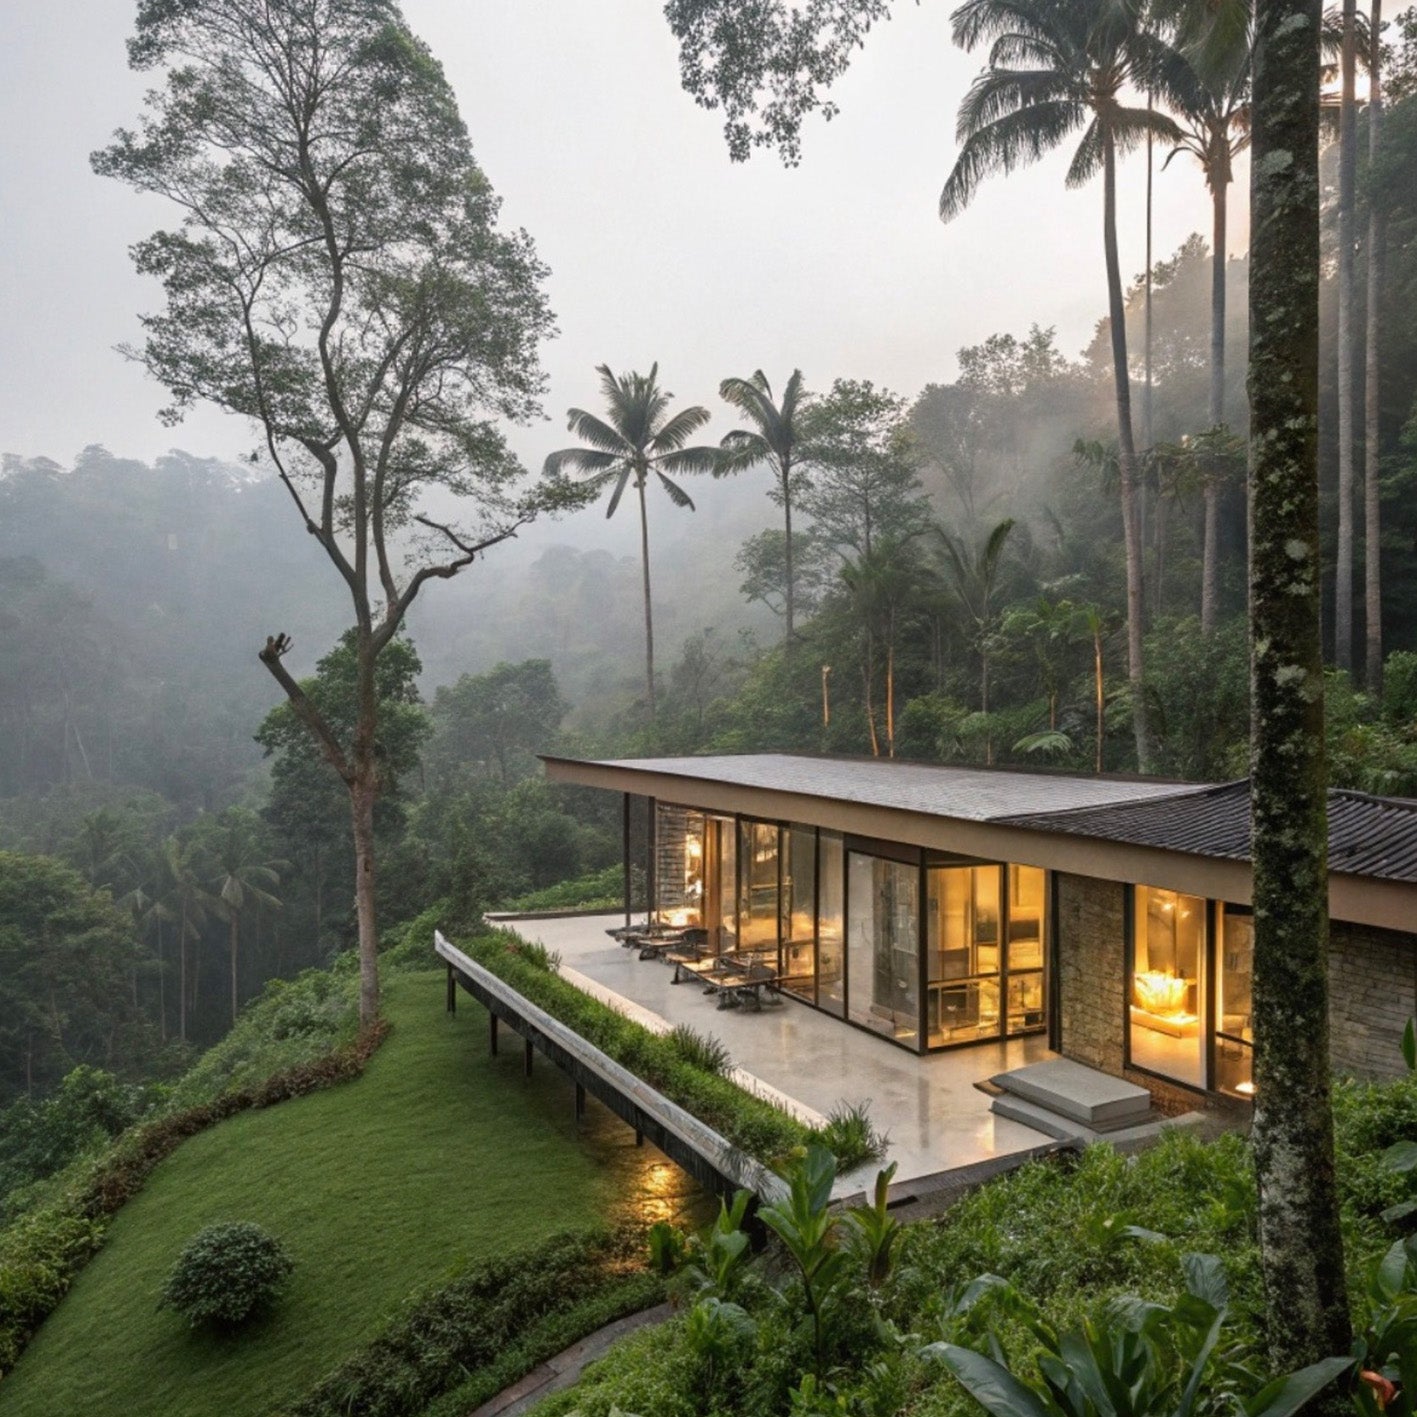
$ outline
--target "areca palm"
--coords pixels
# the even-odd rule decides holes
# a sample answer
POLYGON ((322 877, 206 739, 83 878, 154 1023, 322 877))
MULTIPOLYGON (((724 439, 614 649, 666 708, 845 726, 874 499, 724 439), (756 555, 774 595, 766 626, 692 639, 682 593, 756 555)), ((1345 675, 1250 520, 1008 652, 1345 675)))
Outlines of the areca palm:
POLYGON ((1101 172, 1104 191, 1103 231, 1113 362, 1127 578, 1128 669, 1133 685, 1134 727, 1139 768, 1149 771, 1152 745, 1141 688, 1143 612, 1141 531, 1136 492, 1136 452, 1132 420, 1123 290, 1117 244, 1116 158, 1144 141, 1148 133, 1174 143, 1181 136, 1173 120, 1149 107, 1128 106, 1123 100, 1129 85, 1154 89, 1168 60, 1167 47, 1139 27, 1137 7, 1124 0, 967 0, 952 15, 954 40, 967 50, 990 41, 988 64, 961 102, 956 128, 962 147, 940 197, 940 216, 949 221, 970 202, 984 176, 1008 173, 1081 134, 1067 174, 1068 186, 1081 186, 1101 172))
POLYGON ((686 446, 690 437, 710 419, 708 409, 697 405, 669 414, 672 394, 659 388, 656 361, 647 375, 631 372, 617 378, 607 365, 597 366, 607 410, 606 419, 577 408, 568 409, 568 427, 586 445, 553 452, 545 461, 545 474, 557 478, 569 470, 581 473, 592 488, 612 488, 606 516, 613 516, 628 486, 633 484, 639 501, 645 626, 647 707, 651 722, 655 717, 654 651, 646 484, 653 473, 675 506, 695 509, 691 497, 670 475, 713 471, 720 453, 712 447, 686 446))
POLYGON ((720 384, 720 396, 740 411, 754 425, 752 429, 734 429, 721 440, 722 457, 717 472, 734 472, 753 466, 768 465, 777 480, 772 497, 783 507, 785 530, 785 642, 790 652, 794 635, 794 579, 792 501, 798 467, 798 432, 796 419, 803 392, 802 372, 797 368, 787 381, 780 402, 774 402, 770 383, 762 370, 756 370, 751 379, 727 378, 720 384))

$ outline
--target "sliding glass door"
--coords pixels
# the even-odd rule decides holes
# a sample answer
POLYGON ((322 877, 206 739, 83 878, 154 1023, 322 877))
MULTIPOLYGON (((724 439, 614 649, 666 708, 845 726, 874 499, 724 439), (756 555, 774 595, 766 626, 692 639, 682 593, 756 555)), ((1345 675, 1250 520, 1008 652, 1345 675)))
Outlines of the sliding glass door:
POLYGON ((854 851, 848 854, 847 1011, 850 1020, 904 1042, 919 1041, 919 866, 854 851))

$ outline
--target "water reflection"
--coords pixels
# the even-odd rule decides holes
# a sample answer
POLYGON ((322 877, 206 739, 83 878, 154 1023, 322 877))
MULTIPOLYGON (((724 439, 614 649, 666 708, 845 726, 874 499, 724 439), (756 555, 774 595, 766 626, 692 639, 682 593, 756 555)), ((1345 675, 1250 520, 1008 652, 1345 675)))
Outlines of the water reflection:
POLYGON ((611 1191, 615 1199, 608 1220, 613 1224, 623 1223, 645 1228, 663 1220, 686 1229, 697 1229, 711 1222, 718 1208, 712 1196, 647 1140, 643 1146, 636 1146, 632 1129, 593 1098, 588 1098, 585 1115, 577 1127, 580 1144, 612 1172, 613 1181, 611 1191))

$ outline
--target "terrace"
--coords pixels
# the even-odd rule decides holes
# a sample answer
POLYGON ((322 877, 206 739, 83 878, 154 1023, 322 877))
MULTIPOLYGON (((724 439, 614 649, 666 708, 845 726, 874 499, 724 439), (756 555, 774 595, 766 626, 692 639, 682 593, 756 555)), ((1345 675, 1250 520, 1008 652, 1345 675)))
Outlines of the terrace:
POLYGON ((729 1051, 741 1083, 781 1104, 809 1123, 817 1124, 840 1103, 869 1104, 873 1121, 890 1135, 889 1159, 898 1162, 897 1185, 949 1173, 978 1174, 1055 1144, 1051 1136, 990 1112, 991 1097, 976 1085, 996 1074, 1051 1057, 1042 1034, 1005 1039, 923 1057, 882 1043, 879 1039, 789 998, 762 1007, 719 1008, 692 979, 675 986, 673 967, 618 944, 605 933, 624 917, 608 915, 515 920, 506 922, 524 937, 538 942, 561 956, 563 978, 656 1031, 683 1024, 719 1039, 729 1051))

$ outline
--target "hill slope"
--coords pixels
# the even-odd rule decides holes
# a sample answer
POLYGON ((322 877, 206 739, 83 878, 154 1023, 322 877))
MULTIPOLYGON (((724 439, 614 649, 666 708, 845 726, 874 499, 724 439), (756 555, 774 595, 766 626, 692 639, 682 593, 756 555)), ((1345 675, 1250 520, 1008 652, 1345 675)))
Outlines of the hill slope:
POLYGON ((260 1413, 293 1399, 380 1328, 412 1292, 448 1276, 472 1259, 526 1246, 556 1231, 614 1219, 675 1183, 657 1152, 635 1149, 631 1132, 602 1112, 575 1128, 569 1082, 542 1062, 531 1081, 523 1079, 519 1047, 492 1061, 486 1054, 486 1014, 464 999, 455 1017, 444 1014, 442 973, 395 974, 387 980, 386 1007, 394 1029, 361 1078, 319 1094, 238 1116, 185 1143, 115 1220, 108 1242, 34 1340, 0 1394, 5 1417, 48 1417, 55 1412, 83 1412, 88 1417, 212 1417, 260 1413), (185 1241, 202 1225, 227 1218, 256 1220, 288 1243, 298 1266, 278 1312, 238 1338, 190 1333, 175 1314, 155 1307, 162 1279, 185 1241))

